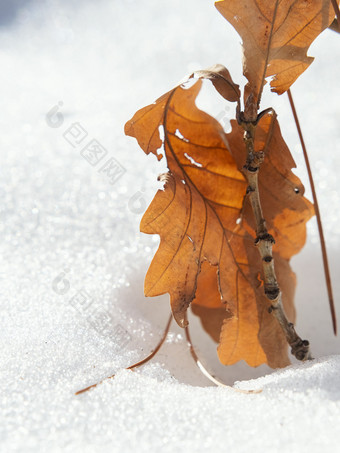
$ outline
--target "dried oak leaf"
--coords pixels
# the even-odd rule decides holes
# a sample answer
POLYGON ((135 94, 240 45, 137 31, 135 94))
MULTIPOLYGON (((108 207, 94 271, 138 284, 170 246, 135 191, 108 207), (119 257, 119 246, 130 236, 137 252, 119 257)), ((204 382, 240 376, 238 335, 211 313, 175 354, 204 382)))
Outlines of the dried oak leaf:
POLYGON ((190 78, 195 77, 202 79, 206 79, 211 81, 215 88, 219 93, 223 97, 230 102, 239 102, 240 97, 240 93, 238 85, 233 82, 229 72, 222 64, 216 64, 206 69, 197 71, 190 76, 190 78))
MULTIPOLYGON (((268 313, 268 301, 263 293, 260 256, 254 245, 253 220, 245 196, 247 184, 240 170, 245 159, 245 150, 239 127, 234 124, 232 133, 227 136, 216 120, 196 107, 195 102, 203 81, 199 80, 189 87, 181 85, 161 97, 153 104, 138 111, 125 127, 126 134, 137 138, 139 144, 147 154, 151 152, 157 156, 162 143, 159 130, 164 129, 164 140, 163 145, 169 170, 165 180, 164 190, 158 191, 141 222, 141 232, 160 235, 160 245, 150 266, 145 281, 145 296, 154 296, 169 292, 173 314, 178 324, 183 327, 186 323, 186 310, 192 301, 196 313, 200 315, 204 326, 216 341, 220 337, 218 352, 221 362, 227 365, 244 359, 251 367, 266 363, 273 367, 285 366, 288 362, 286 341, 277 320, 268 313)), ((268 115, 260 122, 257 145, 265 148, 266 154, 274 153, 268 160, 268 172, 276 173, 269 180, 271 194, 268 205, 274 200, 273 216, 269 216, 269 228, 281 233, 290 250, 284 255, 280 248, 275 254, 277 273, 283 293, 283 303, 290 319, 294 319, 293 295, 295 286, 295 278, 286 259, 302 247, 305 235, 305 223, 313 212, 310 204, 303 196, 303 186, 290 170, 294 163, 281 137, 276 119, 273 115, 268 115), (295 227, 298 231, 297 236, 289 237, 295 227), (284 156, 278 161, 280 151, 284 156)), ((239 88, 228 79, 223 90, 225 99, 234 100, 239 88)), ((266 182, 262 180, 260 188, 262 197, 266 198, 267 189, 266 182)))
POLYGON ((274 76, 270 84, 274 92, 281 94, 288 90, 293 83, 308 67, 315 58, 307 56, 308 48, 317 36, 332 23, 335 15, 331 0, 219 0, 215 4, 219 12, 232 24, 243 40, 243 50, 244 54, 243 71, 249 82, 247 92, 252 94, 259 103, 266 77, 274 76))
MULTIPOLYGON (((294 322, 295 318, 294 303, 295 277, 289 265, 289 259, 303 248, 306 237, 306 222, 314 213, 312 204, 303 196, 304 188, 299 179, 290 171, 296 165, 281 135, 275 114, 267 114, 261 120, 256 130, 255 151, 263 150, 266 155, 259 174, 259 188, 264 214, 269 231, 276 239, 273 256, 277 278, 281 288, 284 308, 289 319, 294 322)), ((264 352, 266 356, 266 362, 273 367, 284 366, 284 361, 289 359, 282 354, 286 349, 285 340, 272 316, 268 312, 268 303, 259 282, 263 281, 262 269, 262 265, 258 252, 254 247, 255 225, 249 200, 245 198, 241 216, 240 229, 236 230, 239 235, 243 234, 245 247, 250 267, 246 273, 248 282, 252 282, 253 294, 248 296, 257 302, 248 308, 258 315, 258 340, 259 344, 249 351, 249 338, 245 334, 243 341, 239 336, 235 345, 236 333, 242 333, 239 326, 247 312, 245 308, 247 301, 240 296, 241 316, 226 316, 223 309, 215 304, 217 296, 213 289, 213 271, 202 266, 201 273, 205 274, 203 279, 199 278, 198 288, 192 306, 193 312, 200 317, 205 329, 216 342, 221 329, 220 344, 218 351, 221 362, 225 364, 235 363, 247 349, 251 355, 246 361, 253 366, 260 363, 264 352)), ((226 142, 240 172, 245 159, 243 139, 244 130, 234 121, 232 121, 232 131, 226 135, 226 142)), ((240 274, 238 284, 245 294, 247 286, 240 274)), ((244 320, 245 330, 248 321, 244 320)))

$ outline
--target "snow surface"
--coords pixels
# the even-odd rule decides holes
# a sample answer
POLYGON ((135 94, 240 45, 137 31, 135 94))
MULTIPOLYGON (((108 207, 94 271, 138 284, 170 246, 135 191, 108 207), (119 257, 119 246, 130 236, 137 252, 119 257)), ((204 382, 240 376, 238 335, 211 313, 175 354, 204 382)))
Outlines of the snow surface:
MULTIPOLYGON (((190 356, 182 331, 174 326, 165 346, 153 361, 136 372, 121 370, 150 352, 162 334, 169 312, 168 296, 145 300, 142 281, 159 239, 138 233, 140 217, 158 187, 156 176, 164 170, 164 164, 139 150, 136 141, 123 135, 124 124, 138 108, 148 104, 175 85, 186 74, 218 62, 226 64, 236 82, 242 84, 240 38, 215 9, 212 1, 196 0, 161 2, 155 0, 75 1, 26 1, 1 2, 0 38, 1 222, 1 302, 0 309, 1 375, 0 450, 4 452, 134 452, 226 452, 331 452, 339 450, 340 388, 340 342, 332 334, 315 221, 309 223, 309 243, 293 263, 299 282, 296 297, 299 333, 310 340, 316 361, 274 372, 263 366, 254 370, 241 363, 230 368, 219 365, 214 344, 202 331, 197 320, 191 315, 192 336, 199 355, 210 371, 226 383, 246 389, 263 389, 259 394, 242 394, 228 388, 215 387, 200 373, 190 356), (94 138, 108 152, 99 164, 91 165, 80 152, 94 138), (112 185, 103 166, 114 158, 127 171, 112 185), (78 397, 74 392, 115 372, 117 377, 78 397)), ((340 162, 339 96, 337 92, 340 36, 327 30, 312 46, 309 53, 317 59, 292 89, 313 165, 324 222, 338 312, 340 292, 339 265, 340 236, 338 169, 340 162)), ((278 112, 282 130, 298 164, 297 174, 307 183, 301 151, 286 96, 278 97, 267 90, 262 108, 273 105, 278 112)), ((225 125, 233 111, 207 97, 200 102, 225 125)))

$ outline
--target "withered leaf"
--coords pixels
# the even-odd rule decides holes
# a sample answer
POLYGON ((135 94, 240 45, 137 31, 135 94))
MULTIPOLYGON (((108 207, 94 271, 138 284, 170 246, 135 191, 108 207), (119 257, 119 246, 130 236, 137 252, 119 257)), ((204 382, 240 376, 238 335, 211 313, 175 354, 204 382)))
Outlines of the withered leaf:
MULTIPOLYGON (((235 227, 243 202, 246 185, 243 175, 239 172, 231 155, 226 149, 223 139, 223 129, 213 118, 195 107, 195 100, 203 82, 199 80, 189 89, 180 86, 160 98, 152 105, 138 111, 126 127, 125 132, 129 135, 135 136, 144 151, 156 154, 160 140, 158 128, 161 124, 164 129, 164 147, 170 172, 164 191, 158 191, 152 203, 142 219, 141 230, 147 233, 158 233, 161 237, 161 244, 149 269, 145 283, 145 294, 153 296, 167 292, 171 294, 171 304, 175 319, 180 325, 184 326, 185 313, 195 294, 198 276, 202 260, 207 260, 212 264, 228 265, 232 258, 232 252, 227 238, 235 227), (221 221, 215 209, 219 205, 224 209, 226 216, 225 225, 221 221), (158 121, 149 121, 153 114, 158 121), (223 184, 226 179, 230 184, 223 184)), ((231 272, 226 275, 225 287, 233 288, 233 277, 231 272)), ((234 297, 237 293, 234 287, 234 297)))
POLYGON ((215 4, 220 13, 232 24, 243 40, 244 61, 243 66, 244 74, 249 82, 247 93, 252 93, 256 101, 260 101, 261 95, 266 77, 273 76, 270 84, 273 92, 281 94, 288 90, 294 82, 308 67, 312 62, 314 58, 307 56, 308 48, 317 36, 332 23, 335 15, 331 0, 219 0, 215 4))
MULTIPOLYGON (((185 312, 192 301, 196 313, 200 315, 207 330, 215 340, 220 336, 219 357, 223 364, 231 364, 243 359, 251 366, 267 363, 274 368, 288 364, 286 341, 278 323, 268 312, 268 301, 263 293, 260 256, 254 245, 253 219, 245 196, 247 185, 241 169, 245 159, 245 150, 240 128, 235 122, 231 133, 227 135, 216 120, 196 107, 195 102, 203 81, 199 80, 189 87, 181 85, 161 97, 153 104, 139 110, 126 125, 125 134, 136 137, 144 152, 157 155, 162 142, 159 130, 161 125, 164 131, 164 149, 169 170, 163 190, 158 191, 141 222, 141 231, 151 234, 159 234, 161 239, 159 248, 150 266, 145 281, 145 294, 150 297, 169 292, 173 314, 179 325, 185 326, 185 312)), ((293 298, 295 279, 287 260, 303 246, 305 234, 305 223, 313 212, 311 205, 303 196, 303 188, 300 182, 291 172, 294 163, 281 136, 275 115, 268 114, 260 122, 255 146, 265 150, 267 162, 260 185, 265 206, 274 203, 273 211, 268 212, 268 228, 281 235, 286 245, 274 248, 277 274, 283 293, 283 302, 290 320, 294 319, 293 298), (290 236, 293 228, 298 228, 297 236, 290 236)))
POLYGON ((194 77, 210 80, 213 84, 218 92, 227 100, 231 102, 239 102, 240 96, 240 91, 238 86, 233 82, 229 72, 222 64, 217 64, 205 70, 196 71, 191 77, 196 76, 194 77))

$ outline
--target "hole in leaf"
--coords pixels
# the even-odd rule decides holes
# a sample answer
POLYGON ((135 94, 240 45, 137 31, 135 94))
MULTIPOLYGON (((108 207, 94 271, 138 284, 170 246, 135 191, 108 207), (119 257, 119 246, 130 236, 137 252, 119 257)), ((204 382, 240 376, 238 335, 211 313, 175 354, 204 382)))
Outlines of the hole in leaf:
POLYGON ((189 142, 189 140, 184 137, 179 130, 180 129, 176 129, 175 135, 177 135, 175 136, 186 142, 189 142))
POLYGON ((193 158, 186 153, 184 153, 184 155, 191 163, 192 164, 198 167, 202 167, 202 164, 199 163, 194 160, 194 158, 193 158))

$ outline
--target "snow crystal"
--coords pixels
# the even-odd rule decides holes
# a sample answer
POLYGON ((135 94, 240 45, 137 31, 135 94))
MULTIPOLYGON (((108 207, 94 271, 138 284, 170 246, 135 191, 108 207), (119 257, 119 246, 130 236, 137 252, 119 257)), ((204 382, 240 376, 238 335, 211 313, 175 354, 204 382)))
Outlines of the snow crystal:
MULTIPOLYGON (((227 368, 218 363, 215 345, 201 330, 198 320, 191 314, 192 337, 203 364, 224 382, 246 389, 263 389, 259 394, 240 394, 229 388, 214 387, 200 372, 190 356, 182 331, 174 325, 168 340, 153 362, 136 371, 121 370, 149 353, 161 337, 170 310, 167 295, 148 300, 143 297, 143 278, 159 242, 158 236, 139 234, 139 219, 158 188, 157 175, 165 171, 165 162, 144 154, 133 139, 123 136, 124 124, 139 107, 149 104, 176 84, 186 74, 218 62, 225 63, 236 82, 242 84, 240 38, 215 9, 212 2, 193 0, 167 2, 126 0, 37 1, 1 3, 0 43, 1 215, 1 305, 1 386, 0 437, 1 451, 12 452, 207 452, 305 452, 336 451, 340 441, 339 340, 332 335, 315 221, 310 222, 308 247, 292 261, 299 281, 297 292, 298 331, 311 341, 315 361, 274 372, 265 366, 252 370, 243 363, 227 368), (77 397, 74 392, 116 373, 116 377, 77 397)), ((340 196, 336 171, 340 162, 336 57, 340 36, 328 31, 310 48, 315 61, 292 89, 313 164, 334 278, 339 268, 340 225, 338 208, 340 196)), ((273 95, 268 90, 263 99, 263 108, 272 104, 277 109, 283 132, 298 163, 297 173, 306 181, 300 148, 286 97, 273 95)), ((339 307, 340 280, 333 278, 336 300, 339 307)), ((219 120, 227 122, 225 108, 219 120)))

